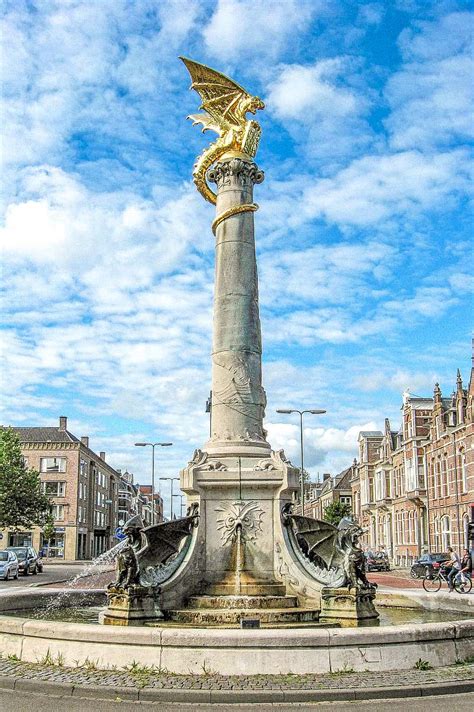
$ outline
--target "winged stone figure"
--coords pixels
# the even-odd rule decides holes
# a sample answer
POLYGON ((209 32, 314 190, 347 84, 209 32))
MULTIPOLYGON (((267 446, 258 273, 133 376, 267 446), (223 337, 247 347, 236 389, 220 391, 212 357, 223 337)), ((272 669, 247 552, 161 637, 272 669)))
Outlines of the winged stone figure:
POLYGON ((193 177, 195 185, 204 198, 213 204, 216 204, 216 195, 209 186, 206 180, 207 170, 226 153, 233 151, 250 159, 256 155, 261 132, 258 122, 246 118, 247 113, 253 114, 264 108, 264 103, 256 96, 251 95, 241 86, 223 74, 191 59, 180 57, 189 71, 192 81, 191 87, 199 94, 202 100, 201 108, 203 113, 188 116, 194 124, 203 124, 202 132, 210 130, 218 134, 218 138, 198 157, 193 169, 193 177))
POLYGON ((291 505, 283 510, 283 519, 285 524, 294 536, 298 545, 306 558, 314 565, 316 570, 327 571, 333 570, 336 574, 340 573, 346 585, 350 588, 363 589, 373 589, 377 586, 367 580, 366 573, 365 558, 359 543, 359 538, 363 531, 357 524, 346 518, 342 519, 337 527, 327 522, 309 517, 291 514, 291 505))
POLYGON ((180 551, 183 540, 190 535, 198 519, 197 505, 190 508, 186 517, 143 528, 141 520, 136 516, 131 518, 124 526, 123 530, 127 535, 127 541, 117 558, 117 580, 108 587, 113 590, 121 589, 126 590, 132 586, 141 585, 143 579, 148 582, 144 585, 149 585, 150 569, 154 570, 172 560, 180 551), (144 537, 145 544, 141 545, 144 537))

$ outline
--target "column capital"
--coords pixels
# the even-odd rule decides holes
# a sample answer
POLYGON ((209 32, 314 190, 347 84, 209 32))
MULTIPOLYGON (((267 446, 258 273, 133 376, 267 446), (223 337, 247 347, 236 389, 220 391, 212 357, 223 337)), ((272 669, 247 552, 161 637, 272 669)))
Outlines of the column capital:
POLYGON ((238 182, 242 188, 249 188, 264 181, 264 172, 258 168, 256 164, 252 161, 235 157, 227 159, 224 159, 216 163, 207 173, 207 178, 209 182, 216 183, 219 190, 238 182))

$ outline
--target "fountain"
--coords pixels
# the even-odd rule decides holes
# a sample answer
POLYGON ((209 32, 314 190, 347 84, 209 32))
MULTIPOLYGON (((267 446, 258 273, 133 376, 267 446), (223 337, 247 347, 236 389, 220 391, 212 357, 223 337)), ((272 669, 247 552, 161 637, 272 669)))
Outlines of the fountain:
MULTIPOLYGON (((211 436, 181 472, 181 486, 191 505, 185 518, 145 528, 136 517, 125 524, 126 540, 117 549, 117 577, 107 590, 107 606, 100 615, 101 625, 41 621, 0 616, 0 640, 6 652, 31 661, 50 651, 60 654, 68 666, 92 656, 100 667, 126 664, 132 660, 178 673, 199 672, 207 667, 224 674, 325 672, 349 666, 358 671, 410 668, 421 657, 436 666, 473 655, 474 625, 462 616, 471 610, 470 602, 448 601, 458 607, 459 621, 375 627, 380 617, 373 602, 381 609, 395 605, 422 610, 434 605, 428 594, 379 595, 365 576, 364 558, 358 542, 360 527, 346 519, 338 527, 292 512, 293 497, 298 488, 298 471, 280 450, 271 450, 263 424, 266 399, 261 377, 261 343, 254 231, 254 185, 262 183, 264 175, 254 162, 261 131, 257 122, 246 116, 264 108, 263 103, 227 77, 199 63, 182 58, 201 98, 203 112, 189 118, 219 135, 196 161, 193 174, 195 185, 205 199, 216 206, 216 216, 212 224, 216 247, 212 372, 211 436), (262 630, 240 630, 249 619, 262 630)), ((1 596, 3 611, 35 607, 39 599, 52 596, 50 592, 23 595, 21 601, 1 596)), ((95 591, 95 601, 105 602, 103 592, 95 591)))
POLYGON ((271 451, 263 425, 266 396, 262 385, 261 340, 254 230, 254 185, 263 182, 264 175, 254 162, 261 131, 259 124, 246 116, 264 108, 263 102, 220 73, 194 61, 182 58, 191 76, 192 86, 201 97, 203 112, 189 117, 204 130, 217 131, 218 137, 197 160, 193 174, 196 187, 205 199, 216 205, 216 217, 212 225, 216 246, 212 373, 211 433, 208 441, 181 472, 181 485, 195 513, 182 521, 182 526, 172 521, 142 530, 147 542, 142 549, 139 531, 129 523, 125 526, 131 540, 119 558, 125 572, 109 590, 109 605, 102 622, 124 625, 164 618, 183 623, 196 621, 214 624, 239 621, 245 611, 261 622, 318 622, 322 603, 324 619, 341 618, 357 622, 378 617, 373 602, 375 591, 361 571, 363 556, 357 542, 358 528, 348 524, 343 531, 305 517, 295 517, 290 512, 293 495, 297 489, 298 472, 281 451, 271 451), (180 543, 187 537, 189 557, 176 562, 180 543), (179 531, 175 550, 168 551, 168 540, 179 531))

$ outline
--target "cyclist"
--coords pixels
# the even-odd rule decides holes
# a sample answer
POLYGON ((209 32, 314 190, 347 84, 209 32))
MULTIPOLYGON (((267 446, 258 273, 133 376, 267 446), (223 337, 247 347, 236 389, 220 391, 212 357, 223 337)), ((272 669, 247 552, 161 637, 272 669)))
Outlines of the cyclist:
POLYGON ((447 551, 449 555, 449 562, 446 564, 445 569, 447 573, 447 577, 449 592, 452 592, 454 587, 454 578, 459 572, 461 568, 461 561, 459 555, 454 551, 452 547, 448 547, 447 551))
POLYGON ((470 578, 472 574, 472 559, 470 553, 468 549, 464 549, 462 558, 461 563, 461 567, 458 573, 458 575, 463 582, 465 581, 465 577, 467 574, 470 578))

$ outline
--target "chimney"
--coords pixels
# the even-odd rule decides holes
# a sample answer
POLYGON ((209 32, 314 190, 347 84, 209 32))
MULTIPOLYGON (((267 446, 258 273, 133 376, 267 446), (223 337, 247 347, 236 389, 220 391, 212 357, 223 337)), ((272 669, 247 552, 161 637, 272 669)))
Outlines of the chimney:
POLYGON ((59 430, 62 431, 66 431, 67 429, 67 417, 65 416, 60 416, 59 419, 59 430))
POLYGON ((99 454, 100 460, 101 458, 104 462, 105 461, 106 455, 107 454, 103 451, 102 450, 99 454))
POLYGON ((80 441, 81 439, 81 442, 84 446, 89 447, 89 437, 87 436, 81 436, 80 441))
POLYGON ((323 482, 327 481, 331 476, 330 473, 324 473, 323 476, 323 482))

